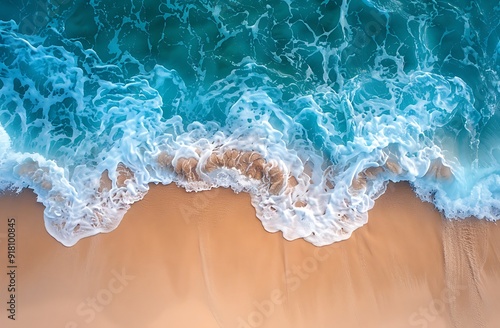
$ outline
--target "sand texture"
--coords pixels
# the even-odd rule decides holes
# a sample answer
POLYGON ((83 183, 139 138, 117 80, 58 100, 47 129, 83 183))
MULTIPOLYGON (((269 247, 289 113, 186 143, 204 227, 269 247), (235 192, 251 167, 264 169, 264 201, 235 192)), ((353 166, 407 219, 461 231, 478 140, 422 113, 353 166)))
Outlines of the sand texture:
POLYGON ((153 186, 144 199, 133 205, 116 231, 84 239, 70 249, 62 246, 45 231, 43 220, 43 206, 38 203, 34 194, 27 190, 18 196, 7 195, 0 198, 0 283, 2 310, 0 327, 73 328, 77 327, 142 328, 187 327, 269 328, 374 327, 497 327, 500 317, 497 309, 500 304, 500 227, 494 223, 476 220, 444 221, 434 207, 417 199, 407 184, 391 185, 370 213, 369 223, 355 232, 349 240, 318 248, 302 240, 286 241, 281 234, 265 232, 256 216, 248 195, 221 189, 198 193, 188 193, 174 186, 153 186), (9 320, 7 309, 9 279, 7 265, 7 219, 16 218, 16 321, 9 320))

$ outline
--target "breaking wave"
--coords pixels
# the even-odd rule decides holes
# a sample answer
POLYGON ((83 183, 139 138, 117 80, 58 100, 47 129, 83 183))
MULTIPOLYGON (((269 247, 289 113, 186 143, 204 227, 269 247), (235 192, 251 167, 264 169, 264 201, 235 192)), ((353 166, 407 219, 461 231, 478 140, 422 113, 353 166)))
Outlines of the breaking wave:
POLYGON ((409 181, 421 199, 431 202, 449 218, 475 217, 496 221, 500 212, 500 115, 498 108, 500 53, 500 8, 485 1, 438 1, 428 5, 417 1, 332 1, 299 3, 287 1, 187 1, 182 4, 149 2, 136 7, 135 2, 96 1, 69 3, 61 0, 45 10, 43 25, 30 16, 40 12, 35 3, 8 5, 11 20, 0 22, 0 190, 32 188, 45 206, 45 222, 48 232, 67 247, 75 244, 80 238, 115 229, 130 205, 146 195, 149 183, 178 184, 190 192, 225 187, 250 194, 259 219, 267 231, 282 231, 286 239, 303 238, 317 246, 347 239, 353 231, 367 222, 367 214, 390 181, 409 181))

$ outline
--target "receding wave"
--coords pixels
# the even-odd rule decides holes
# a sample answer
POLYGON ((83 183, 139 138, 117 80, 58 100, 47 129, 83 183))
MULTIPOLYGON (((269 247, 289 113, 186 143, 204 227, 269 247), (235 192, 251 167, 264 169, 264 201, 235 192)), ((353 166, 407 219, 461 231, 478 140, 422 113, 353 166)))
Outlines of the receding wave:
POLYGON ((0 190, 32 188, 45 206, 45 224, 49 233, 66 246, 74 245, 80 238, 115 229, 131 204, 145 197, 150 183, 176 184, 191 192, 221 187, 250 193, 258 217, 267 231, 282 231, 286 239, 304 238, 318 246, 346 239, 369 219, 367 213, 390 181, 409 181, 422 199, 433 203, 448 218, 476 217, 495 221, 500 213, 500 115, 498 108, 500 54, 499 23, 500 7, 492 7, 486 2, 471 2, 461 7, 442 1, 431 8, 416 1, 401 5, 388 1, 345 1, 303 4, 283 2, 255 5, 256 1, 196 2, 121 7, 111 1, 67 6, 47 16, 47 25, 39 26, 29 21, 28 5, 13 20, 0 22, 0 190))

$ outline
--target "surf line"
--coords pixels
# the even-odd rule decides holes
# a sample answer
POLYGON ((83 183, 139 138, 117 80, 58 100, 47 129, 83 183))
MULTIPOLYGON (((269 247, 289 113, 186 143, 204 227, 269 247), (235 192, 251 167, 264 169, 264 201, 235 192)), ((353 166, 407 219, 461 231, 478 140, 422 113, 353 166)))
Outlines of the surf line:
POLYGON ((16 218, 8 218, 7 222, 8 226, 7 243, 7 258, 8 262, 6 269, 8 277, 9 275, 7 288, 8 296, 7 307, 8 315, 8 319, 15 320, 16 318, 16 272, 17 268, 16 259, 16 218))

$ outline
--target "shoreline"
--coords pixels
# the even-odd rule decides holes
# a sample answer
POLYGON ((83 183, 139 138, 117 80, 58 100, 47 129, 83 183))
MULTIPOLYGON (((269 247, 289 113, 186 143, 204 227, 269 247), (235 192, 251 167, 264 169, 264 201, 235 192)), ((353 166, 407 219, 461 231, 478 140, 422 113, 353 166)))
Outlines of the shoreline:
MULTIPOLYGON (((25 190, 19 195, 3 195, 0 199, 0 266, 6 271, 8 253, 6 240, 7 218, 16 217, 16 324, 7 318, 7 310, 0 318, 0 325, 26 327, 35 325, 39 327, 226 327, 330 327, 333 323, 341 327, 491 327, 500 317, 493 309, 500 304, 500 228, 496 223, 473 219, 456 221, 443 219, 431 203, 424 203, 415 196, 407 183, 390 185, 369 213, 369 223, 355 231, 348 240, 321 247, 317 247, 303 240, 286 241, 279 233, 268 233, 256 217, 248 194, 236 194, 225 188, 191 194, 175 186, 152 186, 145 198, 132 206, 117 229, 111 232, 83 239, 68 249, 47 234, 43 222, 43 207, 32 192, 25 190)), ((0 288, 6 288, 8 275, 1 274, 0 288)), ((8 301, 2 293, 2 304, 8 301)))

